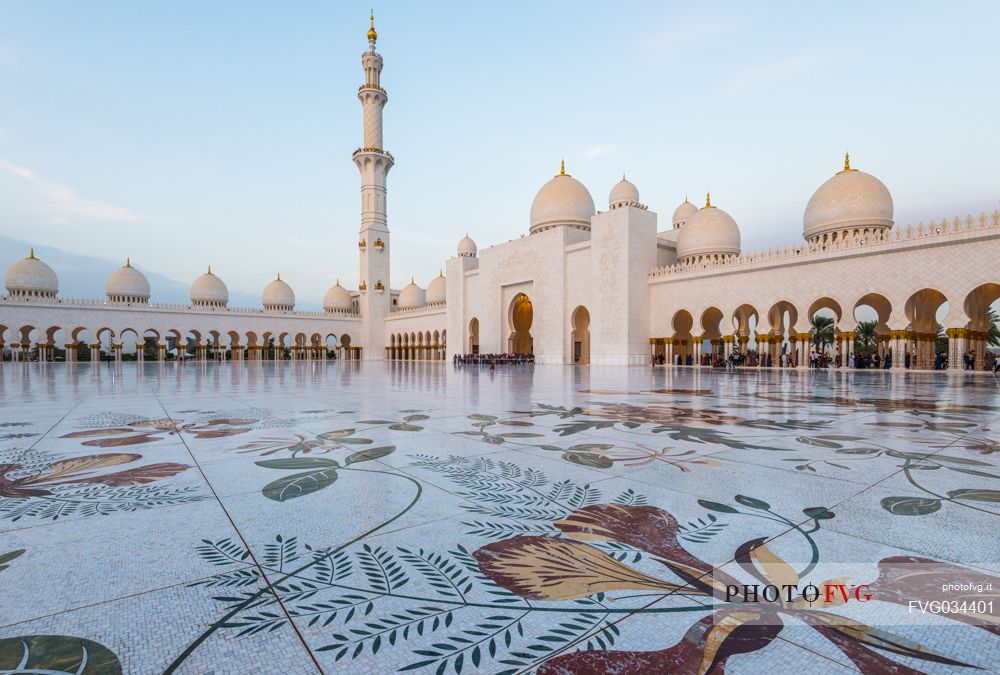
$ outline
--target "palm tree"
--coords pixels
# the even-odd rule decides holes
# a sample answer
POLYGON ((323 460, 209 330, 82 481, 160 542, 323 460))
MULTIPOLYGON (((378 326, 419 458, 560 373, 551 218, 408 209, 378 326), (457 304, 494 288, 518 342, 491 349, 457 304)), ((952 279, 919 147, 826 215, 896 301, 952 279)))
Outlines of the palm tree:
POLYGON ((817 351, 825 351, 826 346, 832 346, 834 342, 834 318, 816 315, 812 317, 812 336, 811 340, 817 351))
POLYGON ((862 354, 873 354, 877 349, 877 321, 873 320, 859 322, 855 335, 855 353, 862 354))
POLYGON ((947 336, 944 326, 938 323, 937 334, 935 345, 935 352, 942 352, 946 354, 949 352, 949 339, 947 336))
POLYGON ((988 309, 987 318, 991 324, 988 333, 987 342, 989 346, 1000 347, 1000 327, 997 326, 1000 324, 1000 313, 992 307, 988 309))

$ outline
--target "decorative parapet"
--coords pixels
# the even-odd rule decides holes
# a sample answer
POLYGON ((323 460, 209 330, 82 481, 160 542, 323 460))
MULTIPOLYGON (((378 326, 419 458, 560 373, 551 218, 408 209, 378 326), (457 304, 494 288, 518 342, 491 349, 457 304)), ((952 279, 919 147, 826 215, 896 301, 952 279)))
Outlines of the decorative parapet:
POLYGON ((391 308, 390 315, 405 313, 414 313, 427 311, 427 313, 434 313, 446 309, 446 301, 429 303, 421 306, 415 307, 402 308, 398 306, 391 308))
POLYGON ((932 241, 936 238, 993 230, 1000 234, 1000 210, 996 210, 991 214, 981 213, 977 218, 970 214, 963 219, 956 217, 951 220, 930 221, 929 225, 919 224, 879 231, 872 235, 865 236, 855 233, 834 241, 821 244, 804 242, 792 245, 747 253, 719 260, 680 263, 673 265, 654 268, 647 274, 650 280, 678 275, 723 269, 730 269, 775 261, 790 261, 819 258, 836 252, 876 246, 885 249, 915 241, 928 240, 932 241))

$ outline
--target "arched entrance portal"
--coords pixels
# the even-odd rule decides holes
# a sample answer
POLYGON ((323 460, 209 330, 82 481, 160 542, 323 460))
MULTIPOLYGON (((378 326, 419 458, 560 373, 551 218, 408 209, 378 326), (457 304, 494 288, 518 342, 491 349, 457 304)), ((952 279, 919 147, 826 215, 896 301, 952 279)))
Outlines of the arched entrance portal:
POLYGON ((508 343, 508 352, 515 354, 533 354, 533 343, 530 329, 533 319, 533 310, 531 301, 525 294, 520 293, 513 299, 509 311, 509 324, 511 332, 508 343))
POLYGON ((572 344, 573 364, 584 365, 589 364, 590 350, 590 335, 589 328, 590 318, 588 310, 584 306, 579 306, 574 312, 572 316, 572 344))
POLYGON ((469 332, 469 348, 468 353, 475 354, 479 354, 479 322, 478 318, 474 318, 470 321, 469 332))

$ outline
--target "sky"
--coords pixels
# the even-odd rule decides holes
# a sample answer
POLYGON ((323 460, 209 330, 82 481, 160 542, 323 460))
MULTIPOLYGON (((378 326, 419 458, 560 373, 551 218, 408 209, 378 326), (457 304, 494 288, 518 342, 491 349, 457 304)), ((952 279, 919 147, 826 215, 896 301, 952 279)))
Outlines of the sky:
MULTIPOLYGON (((1000 135, 997 131, 1000 2, 679 3, 571 2, 438 3, 382 2, 374 7, 389 101, 385 111, 385 146, 397 160, 387 180, 393 288, 414 279, 425 287, 467 231, 481 248, 526 235, 533 194, 559 170, 559 161, 590 190, 598 209, 606 208, 608 192, 624 171, 667 230, 673 210, 685 197, 702 204, 705 191, 741 225, 744 251, 801 241, 802 212, 813 191, 839 169, 849 149, 854 167, 880 177, 893 194, 897 227, 1000 207, 1000 135)), ((0 235, 39 247, 108 260, 108 272, 128 255, 137 268, 187 284, 211 265, 232 291, 255 295, 278 273, 294 287, 301 308, 316 308, 334 280, 355 288, 358 278, 359 176, 349 156, 362 141, 362 110, 357 98, 370 2, 0 2, 0 235)), ((3 266, 27 253, 5 244, 0 260, 3 266)))

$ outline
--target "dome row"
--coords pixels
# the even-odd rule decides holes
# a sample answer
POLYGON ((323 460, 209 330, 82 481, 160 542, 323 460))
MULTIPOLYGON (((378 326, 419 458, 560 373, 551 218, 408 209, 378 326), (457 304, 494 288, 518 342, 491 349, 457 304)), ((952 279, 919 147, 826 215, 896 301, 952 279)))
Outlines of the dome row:
POLYGON ((412 277, 410 283, 400 291, 397 301, 398 307, 402 309, 410 309, 432 304, 446 303, 446 279, 442 272, 430 282, 425 290, 416 285, 412 277))
MULTIPOLYGON (((891 228, 893 223, 893 205, 891 196, 885 185, 875 176, 850 168, 849 157, 845 155, 844 169, 821 185, 808 202, 803 219, 803 236, 810 243, 823 245, 829 240, 855 232, 867 233, 891 228)), ((677 238, 678 261, 739 254, 741 239, 739 229, 734 219, 725 212, 712 206, 707 199, 705 208, 699 209, 686 200, 674 210, 672 221, 674 229, 682 229, 677 238)), ((596 213, 593 199, 584 185, 565 172, 564 162, 559 173, 543 185, 532 202, 530 213, 530 233, 534 234, 556 227, 570 227, 589 230, 591 217, 596 213)), ((609 209, 628 207, 646 208, 640 203, 638 188, 623 176, 609 193, 609 209)), ((458 255, 464 255, 461 242, 458 255)))
MULTIPOLYGON (((4 281, 6 289, 12 298, 55 298, 59 291, 58 278, 50 266, 38 258, 31 249, 29 256, 12 264, 6 272, 4 281)), ((123 266, 113 271, 106 280, 106 294, 110 302, 127 303, 147 303, 150 297, 150 287, 147 278, 127 260, 123 266)), ((229 298, 227 285, 209 269, 192 283, 190 295, 192 305, 198 307, 227 307, 229 298)), ((292 311, 295 305, 295 295, 292 287, 279 276, 268 284, 262 292, 262 305, 267 311, 292 311)), ((339 281, 325 293, 323 304, 325 310, 331 312, 353 310, 353 301, 350 291, 342 287, 339 281)))

